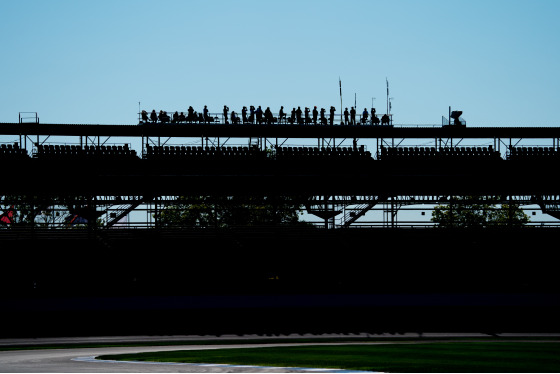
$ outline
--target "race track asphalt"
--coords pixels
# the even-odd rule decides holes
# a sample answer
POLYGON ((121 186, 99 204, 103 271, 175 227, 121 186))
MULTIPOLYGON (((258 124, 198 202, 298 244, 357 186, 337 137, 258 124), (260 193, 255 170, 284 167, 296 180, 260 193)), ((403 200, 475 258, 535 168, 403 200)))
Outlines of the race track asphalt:
MULTIPOLYGON (((162 363, 156 364, 125 362, 111 362, 96 360, 96 356, 107 354, 117 354, 162 351, 233 348, 246 348, 267 346, 300 345, 318 344, 316 343, 285 343, 263 344, 218 344, 209 345, 173 345, 130 347, 84 348, 55 349, 49 348, 33 350, 20 350, 0 351, 0 372, 11 373, 22 372, 76 373, 83 372, 95 373, 100 372, 124 373, 131 372, 143 373, 174 372, 215 373, 228 372, 232 373, 271 372, 311 372, 304 368, 280 368, 219 365, 181 364, 162 363)), ((10 339, 0 339, 0 347, 36 344, 78 344, 99 342, 104 343, 118 343, 131 344, 150 341, 156 343, 175 341, 229 340, 279 338, 277 337, 247 336, 229 336, 214 337, 206 336, 169 336, 149 337, 142 337, 94 337, 72 338, 10 339)), ((446 337, 451 339, 455 337, 488 337, 488 334, 423 334, 424 338, 437 337, 446 337)), ((409 337, 418 338, 417 332, 408 334, 384 334, 374 337, 379 338, 409 337)), ((560 334, 524 334, 523 337, 543 336, 560 337, 560 334)), ((332 370, 316 368, 311 368, 313 372, 348 372, 341 370, 332 370)), ((500 334, 500 336, 519 336, 515 334, 500 334)), ((381 342, 374 344, 387 344, 393 341, 381 342)), ((286 338, 294 338, 297 336, 286 336, 286 338)), ((325 335, 321 337, 336 337, 325 335)))

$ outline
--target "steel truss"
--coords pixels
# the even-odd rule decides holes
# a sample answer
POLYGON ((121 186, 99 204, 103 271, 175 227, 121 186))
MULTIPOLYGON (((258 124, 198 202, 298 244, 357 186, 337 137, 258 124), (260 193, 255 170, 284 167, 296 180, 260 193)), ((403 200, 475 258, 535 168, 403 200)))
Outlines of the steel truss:
MULTIPOLYGON (((289 200, 309 214, 318 217, 323 220, 315 223, 326 228, 345 228, 365 225, 358 220, 370 212, 382 212, 383 219, 375 221, 366 221, 372 226, 395 227, 405 226, 420 227, 426 226, 426 222, 399 222, 398 213, 402 211, 431 211, 437 205, 478 203, 482 202, 492 205, 506 204, 522 206, 532 206, 532 212, 537 205, 543 214, 547 214, 556 219, 560 219, 560 195, 481 196, 470 199, 464 196, 442 196, 426 195, 404 196, 383 196, 363 195, 361 196, 306 196, 293 197, 289 200)), ((69 219, 80 209, 89 208, 97 219, 96 228, 129 227, 158 227, 158 213, 165 209, 181 209, 186 205, 200 203, 200 197, 162 196, 77 196, 70 200, 53 197, 0 196, 1 214, 9 211, 11 207, 21 210, 19 218, 28 222, 31 218, 36 226, 56 228, 70 228, 69 219)), ((250 206, 256 202, 273 204, 276 197, 272 196, 253 197, 245 199, 238 197, 217 197, 207 196, 204 202, 209 205, 216 204, 220 206, 244 204, 250 206)), ((558 224, 546 221, 546 224, 558 224)))
MULTIPOLYGON (((521 129, 517 128, 470 128, 462 130, 430 128, 399 127, 389 128, 359 127, 342 129, 339 137, 321 137, 314 134, 334 134, 328 126, 313 129, 309 126, 284 128, 275 125, 251 127, 250 132, 265 133, 270 135, 247 135, 246 127, 230 125, 219 129, 220 136, 191 136, 200 129, 200 135, 212 127, 181 125, 185 127, 176 132, 177 127, 156 126, 140 131, 138 126, 88 125, 39 125, 37 120, 37 125, 13 124, 3 124, 0 135, 19 136, 19 147, 33 153, 37 146, 50 142, 61 142, 59 137, 65 137, 63 144, 72 138, 71 144, 102 146, 111 142, 113 137, 138 139, 141 148, 136 154, 143 155, 148 145, 164 146, 172 143, 191 144, 220 147, 239 141, 263 149, 286 146, 290 139, 306 140, 320 147, 338 147, 351 140, 354 148, 360 140, 374 140, 376 149, 371 151, 375 159, 380 147, 393 147, 417 145, 426 146, 428 142, 436 148, 460 146, 469 140, 490 142, 496 150, 508 149, 536 139, 543 139, 554 148, 560 147, 559 131, 554 128, 521 129), (242 135, 236 135, 237 129, 243 130, 242 135)), ((388 195, 330 196, 292 196, 294 203, 303 207, 308 214, 318 217, 322 220, 321 224, 328 228, 356 226, 360 224, 360 219, 371 211, 383 210, 382 224, 393 227, 399 225, 398 212, 416 205, 448 204, 451 196, 418 195, 414 196, 388 195)), ((157 212, 176 204, 178 196, 155 195, 151 196, 76 196, 75 204, 92 207, 105 228, 118 226, 120 221, 131 214, 145 217, 138 225, 157 226, 157 212)), ((48 202, 41 201, 40 197, 2 196, 0 203, 4 214, 10 207, 24 204, 31 207, 29 215, 43 217, 43 223, 52 227, 64 227, 67 209, 60 198, 50 197, 48 202)), ((511 203, 519 205, 538 205, 543 213, 560 220, 560 195, 541 195, 527 196, 484 196, 485 201, 494 204, 511 203)))

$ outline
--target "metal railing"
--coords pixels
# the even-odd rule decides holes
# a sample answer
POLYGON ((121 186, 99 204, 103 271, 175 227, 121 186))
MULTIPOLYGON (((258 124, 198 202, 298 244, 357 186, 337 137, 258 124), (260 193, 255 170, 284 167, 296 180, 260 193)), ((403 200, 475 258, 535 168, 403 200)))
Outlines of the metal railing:
POLYGON ((37 112, 19 112, 19 116, 18 122, 21 123, 39 123, 39 118, 37 112))

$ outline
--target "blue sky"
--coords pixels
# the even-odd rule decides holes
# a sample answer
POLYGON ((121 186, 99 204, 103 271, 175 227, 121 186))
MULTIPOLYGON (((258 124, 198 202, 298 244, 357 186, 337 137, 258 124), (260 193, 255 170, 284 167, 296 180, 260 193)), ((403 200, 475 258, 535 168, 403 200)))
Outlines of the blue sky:
POLYGON ((379 114, 386 111, 386 77, 389 81, 395 123, 425 124, 440 123, 449 106, 462 110, 469 126, 554 126, 560 123, 556 111, 560 98, 560 21, 560 1, 471 0, 319 1, 238 1, 48 0, 0 0, 0 52, 0 122, 16 122, 20 111, 36 111, 44 123, 135 124, 139 101, 143 109, 186 110, 189 105, 200 111, 205 104, 215 113, 225 105, 238 112, 243 105, 270 106, 275 113, 282 104, 286 109, 296 106, 340 107, 338 79, 342 80, 343 106, 353 106, 355 93, 359 109, 371 107, 372 97, 379 114))

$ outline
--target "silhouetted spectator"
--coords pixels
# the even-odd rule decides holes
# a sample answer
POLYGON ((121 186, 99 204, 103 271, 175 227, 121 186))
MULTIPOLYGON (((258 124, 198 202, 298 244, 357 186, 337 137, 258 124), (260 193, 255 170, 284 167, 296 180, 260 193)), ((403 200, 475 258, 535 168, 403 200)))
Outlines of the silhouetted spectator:
POLYGON ((362 117, 361 122, 365 125, 367 124, 368 114, 368 112, 366 108, 364 108, 364 110, 362 114, 362 117))
POLYGON ((249 123, 253 124, 255 119, 255 107, 251 105, 250 108, 250 110, 249 123))
POLYGON ((160 110, 160 112, 158 116, 158 120, 162 123, 165 123, 169 121, 169 117, 165 111, 160 110))
POLYGON ((239 123, 239 118, 236 114, 235 111, 232 111, 231 114, 231 123, 234 124, 234 125, 239 123))
POLYGON ((356 111, 354 107, 351 107, 350 114, 350 123, 351 125, 355 125, 356 123, 356 111))
POLYGON ((313 113, 312 111, 313 119, 313 124, 315 125, 317 124, 317 120, 318 114, 317 106, 314 106, 313 113))
POLYGON ((179 114, 177 110, 173 115, 172 119, 172 123, 177 123, 179 120, 179 114))
POLYGON ((329 116, 330 125, 333 125, 334 121, 334 116, 335 110, 336 110, 334 106, 331 106, 330 111, 330 118, 329 116))
POLYGON ((244 125, 247 121, 247 110, 246 106, 243 106, 242 111, 242 122, 244 125))
POLYGON ((280 124, 284 118, 285 121, 286 117, 286 114, 284 112, 283 106, 281 106, 279 113, 279 118, 278 120, 280 124))
POLYGON ((229 106, 228 108, 225 104, 223 110, 224 121, 227 125, 228 121, 228 116, 229 106))
POLYGON ((256 117, 258 125, 262 123, 263 112, 261 106, 259 105, 255 112, 256 117))
POLYGON ((179 115, 178 122, 179 120, 179 124, 180 123, 186 122, 186 118, 183 112, 182 111, 179 115))
POLYGON ((142 122, 147 123, 149 121, 148 114, 145 110, 142 110, 141 114, 142 122))
POLYGON ((273 116, 271 111, 269 107, 267 107, 264 113, 264 117, 267 124, 272 124, 273 120, 273 116))
POLYGON ((209 111, 206 105, 205 104, 203 111, 203 122, 205 123, 210 122, 209 113, 209 111))
POLYGON ((192 122, 195 121, 195 117, 196 118, 194 113, 195 113, 193 108, 191 107, 193 106, 189 106, 188 110, 187 111, 187 120, 188 122, 192 122))
POLYGON ((344 111, 344 124, 347 125, 349 124, 349 112, 347 106, 344 111))
POLYGON ((305 107, 305 124, 308 125, 306 124, 310 123, 309 112, 310 114, 310 109, 307 107, 305 107))
POLYGON ((381 119, 381 124, 384 125, 389 125, 390 121, 390 119, 388 115, 386 114, 384 114, 381 119))
POLYGON ((371 114, 370 118, 371 122, 371 125, 376 125, 376 119, 378 124, 379 122, 379 120, 376 115, 376 110, 375 108, 371 108, 371 114))
POLYGON ((326 110, 323 108, 321 108, 320 113, 320 121, 321 125, 326 125, 327 121, 325 115, 326 110))
POLYGON ((152 110, 151 115, 150 113, 150 118, 153 123, 156 123, 158 119, 158 117, 155 110, 156 109, 152 110))
POLYGON ((291 124, 295 124, 296 118, 296 111, 295 107, 294 107, 291 112, 291 124))
POLYGON ((302 111, 300 107, 298 105, 298 109, 296 111, 296 118, 298 125, 301 125, 302 123, 302 111))

